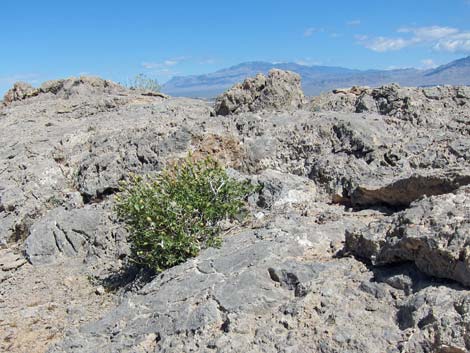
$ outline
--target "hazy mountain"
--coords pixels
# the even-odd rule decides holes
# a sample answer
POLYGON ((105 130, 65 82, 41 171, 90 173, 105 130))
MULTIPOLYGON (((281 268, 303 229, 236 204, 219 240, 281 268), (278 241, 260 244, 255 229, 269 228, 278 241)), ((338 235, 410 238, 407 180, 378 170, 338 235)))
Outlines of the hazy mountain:
POLYGON ((205 97, 214 97, 247 77, 262 73, 267 73, 272 67, 297 72, 302 76, 303 89, 307 95, 315 95, 336 88, 357 85, 376 86, 393 82, 408 86, 420 86, 445 84, 464 85, 470 85, 470 56, 430 70, 407 69, 391 70, 356 70, 339 67, 319 66, 307 66, 294 63, 280 63, 276 64, 265 62, 248 62, 207 74, 203 75, 181 76, 173 78, 163 85, 163 92, 176 96, 205 97))
POLYGON ((427 71, 423 76, 424 84, 443 84, 466 85, 470 85, 470 56, 457 60, 445 65, 440 66, 435 69, 427 71))

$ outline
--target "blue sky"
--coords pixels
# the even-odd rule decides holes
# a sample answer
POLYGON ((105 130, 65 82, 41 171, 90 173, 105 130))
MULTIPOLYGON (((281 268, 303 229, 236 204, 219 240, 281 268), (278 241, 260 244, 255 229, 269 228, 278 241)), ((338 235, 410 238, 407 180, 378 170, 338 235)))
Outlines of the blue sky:
POLYGON ((311 65, 330 65, 363 69, 370 68, 383 69, 409 67, 426 68, 445 63, 470 54, 470 0, 440 0, 348 1, 266 0, 210 1, 106 1, 57 1, 3 0, 0 6, 0 40, 2 51, 0 58, 0 95, 16 81, 21 80, 37 85, 44 80, 87 74, 99 76, 121 82, 139 73, 144 73, 164 82, 176 75, 207 73, 245 61, 296 62, 311 65))

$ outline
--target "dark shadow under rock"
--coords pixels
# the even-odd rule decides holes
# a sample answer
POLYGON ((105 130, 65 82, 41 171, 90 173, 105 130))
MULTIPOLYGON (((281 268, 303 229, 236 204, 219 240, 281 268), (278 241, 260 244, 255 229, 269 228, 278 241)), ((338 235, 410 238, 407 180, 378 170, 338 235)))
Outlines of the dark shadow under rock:
POLYGON ((118 271, 109 273, 103 276, 101 276, 95 279, 96 282, 104 287, 107 291, 120 292, 136 291, 143 287, 148 283, 152 281, 156 276, 154 272, 134 265, 127 265, 122 268, 118 271))
POLYGON ((470 286, 470 253, 468 249, 470 242, 470 220, 469 216, 470 192, 469 187, 464 187, 453 193, 425 198, 411 204, 410 208, 389 217, 385 217, 359 230, 346 231, 345 253, 350 253, 358 257, 369 261, 376 266, 408 262, 413 262, 420 271, 434 277, 453 280, 465 286, 470 286))

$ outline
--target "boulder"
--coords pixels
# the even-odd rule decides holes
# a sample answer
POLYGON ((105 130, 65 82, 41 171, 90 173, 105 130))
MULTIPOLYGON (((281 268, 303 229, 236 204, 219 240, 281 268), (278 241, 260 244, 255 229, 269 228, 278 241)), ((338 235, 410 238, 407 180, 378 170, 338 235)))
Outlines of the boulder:
POLYGON ((89 150, 78 163, 79 167, 76 174, 76 182, 79 191, 87 201, 102 198, 117 191, 120 181, 126 179, 130 173, 138 173, 153 172, 161 170, 170 154, 183 153, 188 150, 192 135, 184 128, 173 133, 165 134, 150 129, 140 130, 130 129, 112 134, 106 134, 105 136, 93 137, 89 140, 89 150))
POLYGON ((30 84, 23 82, 16 82, 10 90, 8 90, 4 97, 3 101, 5 105, 11 104, 12 102, 19 101, 23 100, 29 97, 35 95, 36 91, 30 84))
POLYGON ((215 104, 215 113, 218 115, 224 115, 237 114, 243 112, 256 112, 264 110, 292 110, 299 109, 304 103, 304 95, 301 86, 301 80, 298 74, 288 71, 284 71, 276 69, 272 69, 266 76, 259 74, 253 78, 248 78, 242 84, 237 84, 217 98, 215 104))

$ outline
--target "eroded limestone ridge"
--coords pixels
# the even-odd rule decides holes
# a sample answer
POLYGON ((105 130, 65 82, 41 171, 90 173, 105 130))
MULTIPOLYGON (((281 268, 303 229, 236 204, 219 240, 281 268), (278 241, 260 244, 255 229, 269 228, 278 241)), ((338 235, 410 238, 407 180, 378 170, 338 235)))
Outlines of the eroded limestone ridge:
POLYGON ((301 90, 299 76, 279 70, 244 81, 218 98, 214 106, 207 102, 133 91, 102 79, 86 78, 53 81, 37 89, 17 83, 8 93, 0 110, 0 286, 0 350, 15 352, 244 352, 423 352, 466 352, 470 350, 470 96, 468 87, 403 88, 396 85, 338 90, 307 101, 301 90), (128 253, 125 230, 111 210, 120 181, 132 173, 155 173, 177 159, 185 157, 189 151, 200 157, 211 155, 229 168, 230 175, 263 186, 249 201, 251 216, 248 223, 226 225, 222 248, 204 250, 200 256, 164 272, 144 284, 124 270, 128 253))

